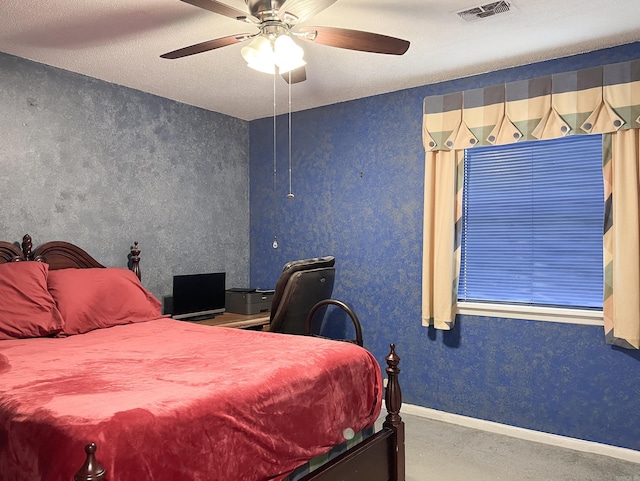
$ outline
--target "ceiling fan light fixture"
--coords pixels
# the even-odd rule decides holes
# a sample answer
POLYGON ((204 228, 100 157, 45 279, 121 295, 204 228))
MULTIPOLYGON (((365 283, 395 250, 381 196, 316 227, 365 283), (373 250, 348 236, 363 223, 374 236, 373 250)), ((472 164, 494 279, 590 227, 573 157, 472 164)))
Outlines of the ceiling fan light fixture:
POLYGON ((275 74, 277 69, 280 75, 296 69, 307 64, 303 59, 304 53, 303 49, 287 34, 281 34, 273 41, 267 35, 258 35, 246 46, 242 48, 241 53, 248 66, 253 69, 262 72, 270 74, 275 74))
POLYGON ((250 68, 266 73, 275 74, 275 68, 274 53, 271 40, 264 36, 258 35, 246 46, 241 49, 241 55, 247 63, 250 68))
POLYGON ((303 59, 304 51, 289 35, 284 34, 277 37, 274 43, 274 59, 275 63, 278 67, 280 74, 286 73, 297 68, 304 66, 306 63, 303 59))

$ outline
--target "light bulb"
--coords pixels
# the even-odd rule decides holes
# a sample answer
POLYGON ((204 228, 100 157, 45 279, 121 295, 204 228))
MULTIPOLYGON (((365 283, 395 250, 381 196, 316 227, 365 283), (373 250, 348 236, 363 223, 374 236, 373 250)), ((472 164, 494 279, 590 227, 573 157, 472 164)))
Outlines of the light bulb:
POLYGON ((281 35, 276 38, 273 46, 274 58, 274 63, 278 66, 280 74, 286 73, 297 68, 304 66, 307 63, 303 60, 304 50, 288 35, 281 35))
POLYGON ((266 73, 275 74, 274 54, 271 40, 261 35, 257 35, 246 47, 242 47, 241 54, 250 68, 266 73))

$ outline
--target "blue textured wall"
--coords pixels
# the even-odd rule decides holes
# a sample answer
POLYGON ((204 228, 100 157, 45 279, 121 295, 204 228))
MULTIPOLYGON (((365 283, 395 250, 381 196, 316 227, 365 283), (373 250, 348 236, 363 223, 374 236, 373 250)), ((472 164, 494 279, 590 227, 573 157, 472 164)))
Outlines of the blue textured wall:
POLYGON ((366 345, 382 363, 390 342, 396 342, 401 359, 404 402, 483 419, 640 450, 640 354, 605 346, 603 328, 521 320, 459 316, 455 330, 445 333, 420 327, 420 309, 424 155, 421 143, 422 99, 427 96, 640 58, 640 42, 610 49, 349 102, 292 114, 293 200, 287 200, 288 185, 287 116, 278 117, 277 183, 273 186, 272 119, 253 120, 250 127, 251 286, 273 288, 283 264, 289 260, 320 255, 335 255, 337 270, 334 297, 350 302, 362 320, 366 345), (276 234, 281 245, 276 251, 270 246, 276 234))
POLYGON ((172 293, 172 275, 223 270, 227 272, 229 285, 247 284, 249 269, 249 123, 244 121, 0 53, 0 151, 2 207, 0 211, 1 240, 18 241, 29 232, 35 245, 51 240, 71 241, 84 248, 100 262, 109 266, 126 266, 130 245, 137 240, 142 251, 143 282, 158 297, 172 293))

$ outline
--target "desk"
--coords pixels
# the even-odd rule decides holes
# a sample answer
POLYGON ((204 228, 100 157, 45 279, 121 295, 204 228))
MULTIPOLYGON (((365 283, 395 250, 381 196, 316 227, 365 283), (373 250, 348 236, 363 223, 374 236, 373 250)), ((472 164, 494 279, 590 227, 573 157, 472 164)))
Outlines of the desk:
POLYGON ((210 319, 206 319, 197 321, 188 321, 195 324, 199 324, 211 326, 238 328, 260 328, 263 330, 267 330, 269 325, 270 317, 270 312, 267 311, 256 314, 249 315, 225 312, 210 319))

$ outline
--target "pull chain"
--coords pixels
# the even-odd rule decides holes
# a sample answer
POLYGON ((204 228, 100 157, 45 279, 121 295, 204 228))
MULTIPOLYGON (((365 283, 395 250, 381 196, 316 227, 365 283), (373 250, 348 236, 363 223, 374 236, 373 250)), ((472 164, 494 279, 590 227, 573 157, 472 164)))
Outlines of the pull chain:
POLYGON ((278 249, 278 242, 276 233, 278 229, 278 218, 279 214, 278 209, 278 203, 276 183, 277 164, 276 159, 276 77, 274 74, 273 79, 273 183, 274 211, 275 218, 274 227, 275 231, 272 246, 274 249, 278 249))
POLYGON ((288 144, 289 166, 289 192, 287 195, 287 199, 293 199, 294 195, 292 191, 292 126, 291 99, 291 70, 289 70, 288 75, 289 75, 288 90, 288 144))

